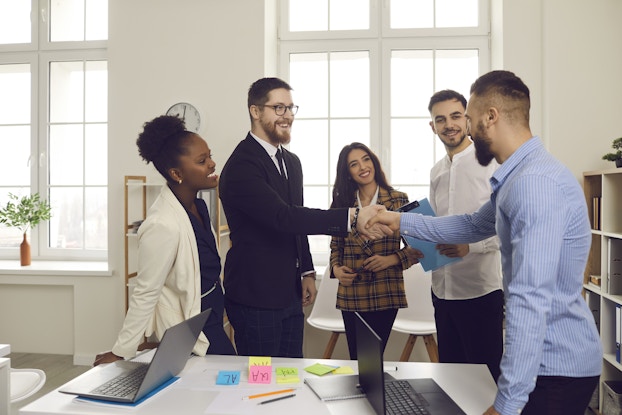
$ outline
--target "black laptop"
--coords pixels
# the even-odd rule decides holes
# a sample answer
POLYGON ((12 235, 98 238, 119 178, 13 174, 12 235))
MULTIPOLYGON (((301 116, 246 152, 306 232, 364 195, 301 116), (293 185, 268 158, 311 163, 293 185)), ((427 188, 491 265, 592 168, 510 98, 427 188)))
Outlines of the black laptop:
POLYGON ((105 366, 92 369, 59 389, 60 392, 100 400, 125 403, 134 403, 171 380, 182 371, 185 366, 200 333, 211 312, 211 308, 203 312, 167 329, 160 342, 151 361, 147 363, 129 360, 120 360, 105 366))
POLYGON ((378 415, 391 414, 402 414, 459 415, 466 414, 458 406, 432 378, 413 379, 396 379, 384 372, 383 359, 383 341, 359 314, 355 312, 357 316, 356 331, 356 337, 358 360, 359 384, 371 406, 378 415))

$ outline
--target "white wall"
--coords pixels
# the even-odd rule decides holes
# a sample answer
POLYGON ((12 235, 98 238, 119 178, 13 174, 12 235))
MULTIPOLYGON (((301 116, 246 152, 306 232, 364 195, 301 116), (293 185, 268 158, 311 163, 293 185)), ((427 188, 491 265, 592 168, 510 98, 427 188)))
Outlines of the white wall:
MULTIPOLYGON (((123 175, 146 175, 155 181, 160 178, 152 167, 144 165, 137 153, 135 141, 143 123, 165 112, 168 107, 179 101, 189 101, 200 109, 203 120, 200 132, 209 144, 220 167, 250 127, 245 104, 248 85, 261 76, 276 75, 275 22, 276 0, 132 0, 110 0, 109 87, 109 255, 114 277, 98 277, 91 285, 81 282, 81 301, 61 310, 73 308, 74 321, 58 321, 59 333, 73 333, 74 325, 81 330, 73 335, 90 340, 74 343, 73 348, 61 341, 57 353, 73 354, 88 363, 89 357, 112 346, 123 320, 123 175), (74 323, 93 320, 92 326, 74 323)), ((498 57, 492 67, 512 70, 526 82, 532 93, 532 128, 534 133, 541 135, 550 151, 572 169, 578 180, 582 171, 613 167, 599 157, 608 151, 612 139, 622 135, 618 121, 621 110, 622 78, 619 74, 622 63, 622 49, 619 43, 622 38, 622 2, 618 0, 491 0, 493 12, 501 16, 502 24, 494 27, 492 45, 498 57)), ((320 355, 326 341, 316 332, 306 339, 319 349, 313 356, 320 355)), ((57 306, 42 295, 38 313, 45 313, 57 306)), ((0 318, 0 327, 9 327, 8 332, 19 334, 11 328, 22 323, 11 317, 8 322, 0 318)), ((47 353, 45 341, 40 341, 27 351, 47 353)), ((425 352, 416 350, 413 360, 426 360, 425 352)), ((20 285, 18 277, 4 282, 0 275, 0 283, 20 285)), ((18 287, 11 287, 12 292, 30 295, 18 287)), ((401 339, 395 338, 396 351, 402 347, 401 339)))

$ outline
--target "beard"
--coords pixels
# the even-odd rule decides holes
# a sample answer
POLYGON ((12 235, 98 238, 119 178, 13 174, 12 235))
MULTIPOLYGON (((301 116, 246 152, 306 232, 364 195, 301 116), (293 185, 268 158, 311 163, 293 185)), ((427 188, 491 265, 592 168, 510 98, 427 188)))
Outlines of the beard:
MULTIPOLYGON (((276 144, 288 144, 291 140, 291 136, 290 131, 283 131, 277 127, 278 122, 267 122, 263 120, 260 120, 261 125, 271 143, 276 144)), ((290 127, 291 129, 291 122, 290 127)))
POLYGON ((476 151, 476 157, 480 165, 484 166, 488 166, 491 162, 494 157, 490 149, 490 140, 485 133, 483 128, 483 124, 479 123, 475 132, 471 134, 476 151))
POLYGON ((443 139, 443 135, 439 135, 439 137, 445 146, 445 147, 450 148, 456 148, 460 146, 464 141, 466 137, 466 134, 462 134, 462 135, 458 141, 454 143, 451 142, 451 141, 443 139))

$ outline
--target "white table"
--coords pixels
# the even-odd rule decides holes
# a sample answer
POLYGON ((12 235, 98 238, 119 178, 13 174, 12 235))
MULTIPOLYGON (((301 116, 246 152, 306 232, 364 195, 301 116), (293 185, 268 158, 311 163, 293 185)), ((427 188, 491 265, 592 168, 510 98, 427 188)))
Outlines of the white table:
POLYGON ((8 415, 10 410, 10 359, 2 357, 11 353, 10 345, 6 344, 0 344, 0 415, 8 415))
MULTIPOLYGON (((316 376, 305 372, 304 368, 318 362, 338 366, 348 366, 357 371, 357 362, 340 360, 272 358, 273 371, 276 367, 297 367, 301 382, 297 384, 276 384, 274 378, 271 385, 248 384, 248 357, 212 355, 204 358, 194 357, 189 360, 178 381, 133 409, 112 407, 76 401, 74 397, 54 391, 20 409, 20 415, 97 414, 147 414, 152 415, 189 414, 271 414, 286 412, 299 415, 358 414, 374 414, 366 399, 352 399, 325 403, 319 400, 307 386, 302 383, 303 377, 316 376), (296 388, 296 397, 264 405, 256 404, 262 399, 242 400, 243 396, 283 389, 296 388), (242 379, 239 385, 231 386, 215 385, 219 370, 241 370, 242 379)), ((433 378, 467 414, 481 415, 494 401, 496 386, 485 365, 396 362, 386 362, 385 367, 394 366, 398 370, 389 372, 396 378, 433 378)))

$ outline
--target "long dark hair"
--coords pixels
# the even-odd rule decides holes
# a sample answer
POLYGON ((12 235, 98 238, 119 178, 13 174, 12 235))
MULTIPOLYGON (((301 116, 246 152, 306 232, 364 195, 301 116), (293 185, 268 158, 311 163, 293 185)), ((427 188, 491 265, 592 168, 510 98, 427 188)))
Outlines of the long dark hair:
POLYGON ((348 164, 348 157, 351 151, 357 149, 361 150, 367 153, 371 159, 374 166, 375 174, 374 178, 377 184, 382 188, 389 191, 394 189, 388 183, 384 172, 380 164, 379 158, 364 144, 357 142, 353 142, 342 149, 339 155, 336 171, 336 176, 333 191, 333 198, 331 208, 347 207, 351 207, 358 189, 358 185, 351 177, 348 164))

